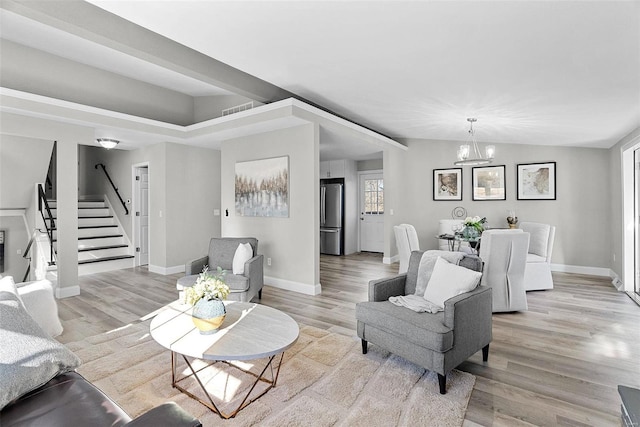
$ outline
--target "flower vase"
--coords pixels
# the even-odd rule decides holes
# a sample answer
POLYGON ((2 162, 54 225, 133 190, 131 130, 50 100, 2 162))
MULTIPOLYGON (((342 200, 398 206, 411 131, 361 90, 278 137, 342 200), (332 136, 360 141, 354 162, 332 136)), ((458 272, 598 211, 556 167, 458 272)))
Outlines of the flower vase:
POLYGON ((226 315, 226 310, 223 301, 219 299, 213 299, 209 300, 202 298, 193 306, 192 315, 192 319, 194 324, 201 334, 214 334, 222 324, 226 315))
POLYGON ((469 240, 474 240, 479 238, 480 234, 479 230, 475 227, 471 226, 466 226, 462 231, 462 235, 464 239, 469 240))

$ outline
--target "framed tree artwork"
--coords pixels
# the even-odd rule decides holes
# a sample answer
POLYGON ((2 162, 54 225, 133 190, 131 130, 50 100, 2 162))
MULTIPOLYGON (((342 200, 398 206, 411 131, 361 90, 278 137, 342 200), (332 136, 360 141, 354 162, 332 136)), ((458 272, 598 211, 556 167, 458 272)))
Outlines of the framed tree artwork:
POLYGON ((517 164, 517 200, 556 200, 556 162, 547 162, 545 163, 539 163, 517 164))
POLYGON ((289 217, 289 156, 274 158, 236 162, 235 167, 235 197, 236 215, 254 217, 289 217))
POLYGON ((500 166, 472 167, 472 181, 473 195, 472 199, 475 201, 490 200, 506 200, 505 181, 505 165, 498 165, 500 166))
POLYGON ((455 201, 462 201, 462 168, 454 168, 450 169, 433 169, 433 200, 438 201, 448 200, 455 201))

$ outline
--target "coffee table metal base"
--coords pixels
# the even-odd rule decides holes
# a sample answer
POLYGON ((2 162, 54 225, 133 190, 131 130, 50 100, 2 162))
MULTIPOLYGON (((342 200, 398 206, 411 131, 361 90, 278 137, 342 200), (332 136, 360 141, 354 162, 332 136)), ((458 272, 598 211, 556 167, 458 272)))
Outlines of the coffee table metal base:
POLYGON ((279 354, 279 359, 275 368, 273 363, 278 355, 274 355, 268 358, 268 361, 262 370, 259 374, 246 370, 225 361, 215 361, 200 369, 195 370, 185 355, 171 351, 172 379, 172 386, 192 398, 196 400, 217 414, 224 419, 234 418, 240 411, 275 387, 284 356, 284 352, 279 354), (228 413, 222 412, 215 403, 212 397, 197 375, 198 372, 215 363, 225 363, 230 366, 253 376, 257 379, 251 386, 238 407, 234 410, 228 413), (194 377, 205 395, 206 401, 181 386, 177 383, 191 377, 194 377), (176 355, 182 356, 191 373, 180 378, 177 378, 176 369, 176 355), (269 385, 256 396, 250 399, 249 398, 256 387, 261 381, 269 385), (271 370, 271 379, 266 378, 264 375, 267 370, 271 370))

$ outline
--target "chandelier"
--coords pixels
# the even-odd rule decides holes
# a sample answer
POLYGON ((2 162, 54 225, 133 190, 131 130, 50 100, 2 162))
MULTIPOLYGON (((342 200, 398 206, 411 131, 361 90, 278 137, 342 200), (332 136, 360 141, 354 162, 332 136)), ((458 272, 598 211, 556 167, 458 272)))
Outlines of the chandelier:
POLYGON ((469 135, 469 139, 466 144, 460 145, 457 154, 458 161, 454 162, 454 165, 460 166, 475 165, 482 165, 491 163, 493 161, 495 154, 495 145, 487 145, 485 148, 485 156, 483 157, 480 152, 478 145, 475 139, 475 132, 472 124, 478 120, 475 118, 467 118, 467 120, 470 124, 469 135))

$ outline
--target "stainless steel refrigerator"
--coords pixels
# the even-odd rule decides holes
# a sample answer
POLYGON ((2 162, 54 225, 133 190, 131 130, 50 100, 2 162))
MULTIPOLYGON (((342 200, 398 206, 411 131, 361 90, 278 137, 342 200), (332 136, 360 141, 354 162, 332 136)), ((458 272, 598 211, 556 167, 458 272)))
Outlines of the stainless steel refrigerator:
POLYGON ((321 183, 320 190, 320 252, 324 254, 342 255, 342 246, 343 197, 343 184, 335 183, 321 183))

